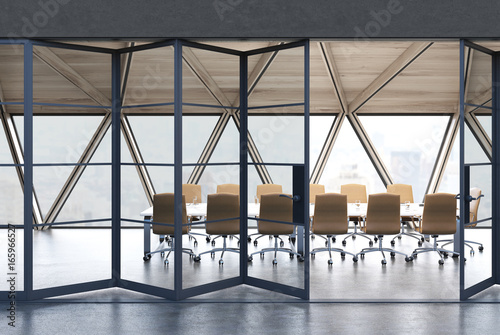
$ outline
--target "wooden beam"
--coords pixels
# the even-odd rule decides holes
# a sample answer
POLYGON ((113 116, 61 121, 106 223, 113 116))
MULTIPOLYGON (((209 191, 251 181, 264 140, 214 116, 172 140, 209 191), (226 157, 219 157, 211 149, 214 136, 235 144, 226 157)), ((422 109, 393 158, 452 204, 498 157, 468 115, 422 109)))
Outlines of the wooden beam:
POLYGON ((334 59, 330 43, 326 42, 318 42, 318 46, 323 60, 325 64, 328 75, 332 82, 336 98, 339 104, 340 108, 343 113, 348 113, 349 108, 341 82, 334 59))
POLYGON ((106 96, 95 87, 63 60, 48 48, 39 46, 33 46, 33 51, 34 55, 54 70, 73 84, 86 94, 94 101, 101 106, 110 107, 112 103, 106 96))
POLYGON ((349 113, 354 113, 376 94, 386 85, 407 67, 414 61, 434 43, 432 42, 415 42, 409 47, 393 62, 373 81, 369 84, 367 88, 357 95, 349 105, 349 113))

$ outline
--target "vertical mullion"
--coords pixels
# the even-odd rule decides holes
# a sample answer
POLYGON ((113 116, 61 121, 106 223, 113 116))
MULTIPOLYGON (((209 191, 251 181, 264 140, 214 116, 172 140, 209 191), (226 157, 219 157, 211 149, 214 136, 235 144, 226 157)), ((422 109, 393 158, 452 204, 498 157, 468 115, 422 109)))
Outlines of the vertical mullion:
POLYGON ((26 41, 24 45, 24 243, 25 247, 24 262, 24 288, 27 300, 31 299, 33 291, 33 46, 31 41, 26 41))
POLYGON ((464 94, 465 90, 464 75, 464 42, 462 39, 460 42, 460 118, 459 116, 460 124, 460 196, 459 202, 460 206, 460 223, 459 228, 457 231, 460 250, 460 300, 466 300, 465 291, 465 286, 464 284, 465 280, 464 257, 463 259, 464 251, 464 227, 463 223, 465 218, 465 193, 466 193, 464 180, 465 176, 465 157, 464 125, 465 125, 464 118, 464 94))
POLYGON ((245 54, 240 57, 240 133, 240 152, 240 234, 240 277, 242 278, 245 283, 248 276, 248 268, 247 251, 248 247, 246 242, 248 235, 248 179, 248 92, 248 56, 245 54))
POLYGON ((174 42, 174 209, 174 259, 175 263, 174 270, 174 291, 175 299, 178 300, 182 297, 182 212, 182 45, 179 39, 174 42))
POLYGON ((497 95, 500 94, 500 90, 498 90, 498 80, 500 80, 500 63, 500 55, 498 52, 493 55, 492 78, 492 139, 491 137, 492 145, 492 201, 493 205, 492 220, 492 275, 495 283, 500 284, 500 259, 499 255, 500 231, 498 224, 500 208, 497 205, 499 201, 499 178, 500 174, 499 161, 500 150, 498 132, 500 129, 499 123, 500 119, 497 115, 499 109, 498 104, 500 100, 497 95))
POLYGON ((112 229, 112 281, 116 287, 121 277, 120 237, 121 215, 121 151, 120 149, 121 113, 120 80, 120 64, 121 58, 119 52, 112 53, 112 143, 112 229))
POLYGON ((305 273, 304 277, 305 299, 309 299, 310 277, 309 238, 309 157, 310 153, 309 132, 310 128, 309 119, 310 89, 310 84, 309 80, 310 76, 310 61, 309 63, 310 45, 309 40, 307 40, 304 45, 304 176, 303 180, 304 184, 304 216, 303 221, 304 225, 303 227, 305 238, 305 247, 304 251, 305 265, 304 269, 305 273))

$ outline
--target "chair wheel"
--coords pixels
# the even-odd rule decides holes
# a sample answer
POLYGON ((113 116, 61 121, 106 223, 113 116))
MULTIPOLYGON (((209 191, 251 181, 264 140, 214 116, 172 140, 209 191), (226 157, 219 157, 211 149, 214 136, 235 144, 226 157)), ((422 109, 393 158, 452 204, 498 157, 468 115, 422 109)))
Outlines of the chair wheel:
POLYGON ((284 242, 282 241, 280 241, 280 247, 283 247, 284 246, 284 242))
POLYGON ((413 260, 414 259, 410 256, 411 257, 406 256, 405 259, 406 262, 409 262, 413 260))
POLYGON ((422 236, 420 240, 422 241, 420 242, 422 242, 426 241, 425 240, 424 236, 423 238, 422 236))
POLYGON ((257 240, 254 241, 254 246, 257 246, 258 244, 257 240))
POLYGON ((211 258, 215 258, 215 253, 213 252, 211 252, 211 258))
POLYGON ((419 241, 418 244, 419 248, 420 247, 422 246, 422 242, 419 241))
POLYGON ((252 238, 251 240, 251 237, 248 237, 247 240, 249 242, 251 242, 252 238))
POLYGON ((273 265, 277 265, 277 263, 278 263, 276 258, 274 259, 273 259, 272 263, 273 265))
POLYGON ((220 259, 219 261, 219 265, 223 265, 224 262, 223 259, 220 259))
POLYGON ((418 254, 414 253, 410 256, 414 259, 416 259, 418 254))
POLYGON ((146 254, 143 258, 144 261, 149 261, 151 259, 151 255, 149 253, 147 256, 146 254))
POLYGON ((395 252, 391 252, 390 255, 391 257, 395 257, 395 252))
POLYGON ((164 262, 165 265, 168 265, 169 264, 169 260, 167 259, 165 259, 164 262))
POLYGON ((344 239, 342 242, 343 247, 344 246, 346 246, 346 242, 344 239))
POLYGON ((352 239, 355 240, 356 238, 356 236, 354 235, 352 235, 352 239))
POLYGON ((325 241, 325 247, 329 246, 328 245, 328 241, 325 241))
POLYGON ((292 259, 294 258, 294 254, 292 253, 289 254, 291 260, 292 259))
POLYGON ((374 237, 374 241, 377 242, 378 240, 378 238, 376 237, 374 237))
POLYGON ((161 252, 160 255, 162 257, 164 257, 165 253, 163 252, 161 252))
POLYGON ((264 256, 264 253, 260 253, 260 256, 263 260, 264 256))
POLYGON ((448 257, 448 253, 447 252, 443 252, 443 255, 446 259, 448 257))
POLYGON ((328 262, 329 265, 332 265, 333 264, 333 260, 331 259, 329 259, 328 262))
POLYGON ((200 262, 201 261, 201 257, 200 256, 196 256, 193 258, 194 262, 200 262))
POLYGON ((253 258, 254 257, 250 256, 248 258, 248 262, 252 262, 253 258))
POLYGON ((373 242, 371 241, 369 241, 369 246, 372 247, 373 246, 373 242))
POLYGON ((298 256, 298 258, 297 258, 299 262, 304 262, 305 260, 306 259, 302 256, 298 256))
POLYGON ((481 251, 485 250, 483 249, 485 248, 481 245, 482 246, 479 246, 478 250, 481 251))
POLYGON ((345 252, 341 252, 341 257, 344 258, 345 256, 345 252))
POLYGON ((333 237, 331 238, 333 243, 337 242, 336 241, 336 237, 333 237))
POLYGON ((387 263, 387 262, 384 258, 381 262, 382 265, 386 265, 387 263))
POLYGON ((439 265, 443 265, 444 264, 444 260, 441 259, 438 261, 439 265))
POLYGON ((474 251, 472 248, 470 251, 471 256, 473 256, 475 252, 474 251))
POLYGON ((198 243, 197 241, 194 241, 193 245, 195 246, 193 247, 197 247, 198 243))
POLYGON ((211 245, 214 246, 215 246, 215 240, 212 240, 211 245))
POLYGON ((313 258, 315 258, 315 253, 311 253, 311 258, 315 259, 313 258))
POLYGON ((361 253, 360 256, 362 258, 364 258, 365 254, 363 253, 361 253))
POLYGON ((210 237, 206 237, 206 241, 207 243, 211 241, 211 238, 210 237))
POLYGON ((269 235, 269 240, 272 240, 272 235, 269 235))
POLYGON ((358 258, 354 256, 353 258, 353 262, 356 262, 354 263, 358 262, 358 258))
POLYGON ((390 240, 392 241, 390 242, 391 246, 395 246, 395 241, 394 240, 390 240))
POLYGON ((397 236, 398 240, 399 239, 403 238, 401 236, 397 236))

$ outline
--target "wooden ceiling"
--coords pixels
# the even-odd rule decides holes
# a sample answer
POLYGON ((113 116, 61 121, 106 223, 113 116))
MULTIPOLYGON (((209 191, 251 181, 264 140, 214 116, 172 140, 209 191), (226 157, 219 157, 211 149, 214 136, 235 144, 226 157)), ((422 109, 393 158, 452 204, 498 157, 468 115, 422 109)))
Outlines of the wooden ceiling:
MULTIPOLYGON (((339 99, 341 95, 347 112, 368 113, 456 113, 459 102, 459 42, 403 41, 311 41, 310 54, 310 111, 314 114, 335 114, 341 111, 339 99)), ((34 46, 34 102, 99 106, 104 108, 88 108, 35 106, 35 113, 104 113, 111 103, 111 58, 109 54, 34 46)), ((183 101, 187 103, 237 107, 239 103, 239 61, 237 56, 184 47, 183 80, 183 101)), ((304 101, 304 52, 303 47, 249 57, 249 86, 255 85, 249 98, 249 107, 283 104, 300 103, 304 101)), ((129 65, 124 92, 124 106, 173 102, 174 51, 172 47, 163 47, 134 53, 132 58, 123 55, 123 74, 129 65)), ((1 45, 0 50, 0 99, 7 102, 23 102, 23 52, 20 46, 1 45)), ((488 55, 473 51, 466 101, 483 105, 487 96, 491 96, 491 61, 488 55)), ((230 49, 251 50, 279 44, 279 42, 256 41, 206 42, 204 43, 230 49)), ((72 42, 76 44, 116 49, 130 46, 131 42, 72 42)), ((231 109, 184 106, 185 113, 218 113, 231 109)), ((128 112, 172 112, 172 107, 127 109, 128 112)), ((500 50, 500 42, 479 42, 492 50, 500 50)), ((22 106, 7 106, 10 113, 22 113, 22 106)), ((301 109, 290 107, 281 110, 295 113, 301 109)), ((254 112, 263 112, 257 108, 254 112)))

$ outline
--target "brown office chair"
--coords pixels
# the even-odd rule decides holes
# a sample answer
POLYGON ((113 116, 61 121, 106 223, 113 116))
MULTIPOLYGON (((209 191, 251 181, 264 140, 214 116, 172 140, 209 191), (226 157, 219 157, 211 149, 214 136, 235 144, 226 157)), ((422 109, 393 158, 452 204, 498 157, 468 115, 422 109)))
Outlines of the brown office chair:
POLYGON ((324 194, 325 192, 325 186, 320 184, 310 184, 309 191, 309 203, 310 203, 314 204, 316 196, 320 194, 324 194))
POLYGON ((358 262, 358 256, 364 257, 365 253, 380 251, 383 256, 382 264, 385 265, 387 262, 385 256, 384 251, 390 252, 391 257, 394 257, 396 253, 399 254, 404 255, 407 262, 411 261, 412 258, 403 253, 390 248, 384 248, 382 245, 384 235, 389 235, 398 234, 400 231, 400 196, 398 195, 386 193, 381 193, 377 194, 371 194, 369 198, 366 216, 364 219, 362 230, 367 234, 378 235, 379 246, 376 248, 364 248, 353 258, 354 262, 358 262))
POLYGON ((418 230, 421 234, 431 235, 434 239, 434 244, 432 248, 418 248, 414 250, 412 254, 413 258, 416 258, 419 253, 435 251, 440 255, 439 265, 444 264, 443 256, 447 257, 449 252, 450 253, 458 256, 459 254, 453 251, 442 248, 438 248, 437 241, 438 235, 445 234, 454 234, 456 231, 457 222, 456 213, 456 199, 454 194, 442 193, 436 193, 434 194, 426 194, 424 201, 424 207, 418 230))
MULTIPOLYGON (((469 222, 474 222, 478 220, 478 209, 481 197, 483 197, 481 189, 477 188, 471 188, 470 191, 470 196, 474 199, 469 203, 470 209, 470 218, 469 222)), ((471 244, 475 244, 479 245, 478 250, 483 252, 484 248, 483 243, 468 240, 464 240, 464 244, 470 248, 471 255, 474 255, 474 250, 471 244)), ((446 242, 446 243, 442 245, 443 248, 447 245, 453 242, 453 239, 448 239, 446 240, 438 240, 437 243, 446 242)), ((466 228, 472 228, 478 224, 476 223, 466 225, 466 228)))
MULTIPOLYGON (((366 186, 359 184, 346 184, 341 186, 341 194, 347 195, 347 203, 355 203, 356 201, 360 201, 360 203, 367 203, 367 199, 366 186)), ((346 246, 346 240, 349 236, 350 238, 355 239, 357 235, 361 236, 369 240, 369 245, 372 247, 373 243, 370 237, 365 234, 358 232, 357 227, 361 220, 361 216, 350 216, 348 221, 354 222, 354 232, 349 234, 343 239, 342 244, 344 246, 346 246)))
MULTIPOLYGON (((170 236, 171 246, 167 248, 161 248, 163 244, 160 244, 157 250, 147 253, 144 257, 144 261, 148 261, 153 254, 160 252, 163 257, 165 252, 168 252, 163 263, 169 264, 168 258, 171 252, 175 250, 174 237, 174 193, 162 193, 160 194, 155 194, 153 200, 153 213, 152 222, 153 233, 159 235, 166 235, 170 236), (169 224, 173 226, 170 226, 154 224, 157 223, 169 224)), ((182 197, 182 234, 188 234, 188 226, 184 224, 188 223, 186 212, 186 202, 184 194, 182 197)), ((196 256, 191 249, 183 248, 182 252, 189 254, 192 258, 196 256)))
MULTIPOLYGON (((414 203, 413 193, 411 185, 403 184, 392 184, 387 186, 387 193, 399 195, 401 204, 407 202, 414 203)), ((425 239, 422 235, 415 233, 405 231, 408 227, 408 222, 415 222, 412 216, 401 216, 401 232, 397 235, 391 240, 391 245, 394 246, 396 238, 401 239, 403 235, 409 236, 418 240, 418 246, 421 246, 425 239)))
MULTIPOLYGON (((272 184, 260 184, 262 185, 257 185, 257 190, 256 195, 259 202, 260 204, 261 200, 261 196, 265 194, 280 193, 282 193, 282 185, 272 184)), ((264 235, 258 233, 248 234, 248 242, 251 242, 252 238, 252 236, 259 235, 261 236, 256 237, 254 241, 254 246, 258 246, 258 239, 264 236, 264 235)), ((285 242, 283 242, 280 237, 280 245, 283 246, 285 242)), ((272 238, 271 235, 270 238, 272 238)))
POLYGON ((239 194, 221 193, 218 194, 209 194, 207 197, 207 219, 206 228, 207 234, 214 235, 220 235, 223 239, 223 247, 214 249, 200 253, 194 260, 199 261, 202 254, 210 253, 213 259, 215 256, 215 252, 222 252, 219 261, 219 265, 224 264, 223 257, 225 251, 239 253, 239 248, 227 248, 227 237, 230 235, 240 234, 240 224, 239 215, 240 217, 239 194), (235 218, 237 219, 214 222, 210 222, 213 221, 231 218, 235 218))
POLYGON ((329 258, 328 263, 329 265, 333 264, 331 252, 333 251, 341 253, 341 257, 344 258, 346 253, 354 256, 356 255, 338 248, 331 248, 331 243, 330 238, 334 235, 346 234, 348 230, 347 196, 345 195, 334 193, 326 193, 324 194, 317 194, 315 201, 316 201, 313 219, 312 220, 312 233, 319 235, 327 235, 326 242, 326 248, 316 248, 311 251, 311 256, 314 257, 316 253, 320 252, 329 251, 329 258))
MULTIPOLYGON (((182 192, 186 199, 186 203, 200 203, 202 199, 201 192, 201 185, 193 184, 182 184, 182 192)), ((198 243, 194 235, 206 237, 205 238, 208 244, 212 238, 206 234, 193 232, 189 226, 189 238, 194 240, 194 246, 196 247, 198 243)), ((188 222, 191 222, 200 220, 203 218, 197 217, 188 216, 188 222)))
POLYGON ((240 192, 238 184, 219 184, 221 185, 217 185, 217 193, 227 193, 239 195, 240 192))
POLYGON ((292 222, 293 218, 293 206, 291 198, 283 196, 279 193, 273 193, 271 194, 262 194, 259 215, 258 230, 259 234, 274 236, 275 241, 274 248, 265 248, 251 254, 248 258, 249 263, 253 260, 253 255, 260 254, 262 258, 265 252, 274 252, 273 266, 277 264, 277 252, 288 252, 291 259, 296 255, 299 261, 304 261, 304 257, 290 248, 286 248, 278 247, 278 241, 279 235, 291 235, 294 231, 294 225, 276 222, 264 221, 265 220, 270 220, 288 222, 292 222))

